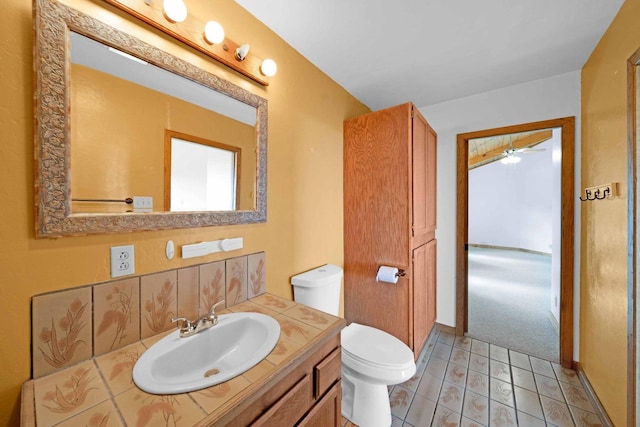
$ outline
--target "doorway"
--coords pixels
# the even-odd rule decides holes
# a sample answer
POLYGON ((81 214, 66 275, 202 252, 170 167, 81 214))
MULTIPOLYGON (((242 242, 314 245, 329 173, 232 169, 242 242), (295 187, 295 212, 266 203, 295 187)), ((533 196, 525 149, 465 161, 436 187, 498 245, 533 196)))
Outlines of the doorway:
POLYGON ((457 135, 457 227, 456 250, 456 334, 463 335, 469 330, 469 318, 468 314, 469 302, 468 272, 469 266, 469 183, 468 179, 469 151, 469 141, 474 139, 559 128, 561 132, 561 179, 560 202, 560 250, 561 254, 560 265, 560 297, 559 322, 559 361, 562 366, 573 367, 573 289, 574 191, 574 157, 575 135, 575 117, 564 118, 517 125, 462 134, 457 135))

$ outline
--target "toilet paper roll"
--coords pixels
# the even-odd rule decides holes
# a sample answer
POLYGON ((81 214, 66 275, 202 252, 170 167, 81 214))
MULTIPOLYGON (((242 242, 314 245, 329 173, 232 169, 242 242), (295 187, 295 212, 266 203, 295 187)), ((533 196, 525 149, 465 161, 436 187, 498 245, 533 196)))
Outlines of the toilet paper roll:
POLYGON ((381 282, 393 283, 393 284, 397 283, 399 274, 398 272, 398 268, 387 266, 380 266, 377 273, 376 281, 381 282))

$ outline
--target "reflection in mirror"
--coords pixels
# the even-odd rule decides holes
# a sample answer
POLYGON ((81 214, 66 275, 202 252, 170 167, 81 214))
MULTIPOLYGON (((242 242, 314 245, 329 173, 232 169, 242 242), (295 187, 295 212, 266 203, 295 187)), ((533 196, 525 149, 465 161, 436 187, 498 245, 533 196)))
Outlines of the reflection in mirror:
POLYGON ((46 237, 174 228, 266 222, 266 158, 267 104, 266 100, 189 63, 63 4, 46 0, 35 0, 35 20, 34 65, 36 73, 36 125, 35 134, 36 156, 36 237, 46 237), (199 210, 195 212, 164 212, 166 195, 171 192, 165 183, 165 134, 168 130, 237 148, 242 154, 242 166, 237 172, 235 210, 199 210), (77 40, 87 44, 100 60, 118 61, 129 69, 135 65, 143 71, 125 78, 119 72, 111 75, 111 65, 98 64, 88 65, 86 57, 76 60, 76 54, 84 50, 77 40), (85 199, 124 200, 136 196, 154 199, 153 213, 128 213, 132 208, 124 203, 72 202, 72 198, 85 199), (166 70, 172 80, 159 85, 156 76, 166 70), (132 56, 137 60, 108 52, 110 48, 132 56))
MULTIPOLYGON (((252 194, 241 198, 244 202, 238 209, 254 209, 253 196, 255 181, 256 108, 236 100, 211 89, 77 33, 71 31, 71 156, 73 213, 92 212, 127 212, 132 206, 121 203, 86 202, 86 200, 109 200, 140 196, 151 197, 155 202, 152 211, 199 211, 236 210, 236 205, 213 203, 212 194, 233 194, 236 186, 235 179, 232 187, 225 175, 207 174, 209 179, 201 182, 195 181, 196 174, 191 173, 190 188, 209 188, 206 197, 200 200, 193 199, 199 193, 191 192, 190 202, 169 205, 161 202, 169 193, 178 196, 166 186, 174 182, 164 180, 166 166, 164 136, 167 127, 188 132, 196 139, 215 141, 236 151, 246 153, 245 175, 240 176, 242 188, 246 188, 252 194), (211 180, 216 176, 225 177, 218 181, 211 180)), ((188 161, 175 156, 171 159, 178 164, 184 164, 188 161)))
MULTIPOLYGON (((170 189, 165 195, 165 209, 172 211, 199 211, 212 210, 221 211, 235 210, 240 203, 241 188, 238 178, 242 169, 242 151, 239 147, 231 146, 187 135, 167 131, 165 142, 165 160, 168 167, 165 167, 165 189, 170 189)), ((251 203, 252 196, 245 203, 251 203)))

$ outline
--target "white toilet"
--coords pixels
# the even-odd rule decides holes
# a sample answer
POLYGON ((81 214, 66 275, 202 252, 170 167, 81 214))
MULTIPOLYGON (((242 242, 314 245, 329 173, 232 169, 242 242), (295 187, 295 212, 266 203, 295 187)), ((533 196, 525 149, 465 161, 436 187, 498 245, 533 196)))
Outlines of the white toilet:
MULTIPOLYGON (((389 427, 392 421, 391 417, 390 404, 387 386, 401 383, 410 379, 416 372, 413 351, 397 338, 381 330, 352 322, 341 331, 342 363, 342 416, 360 427, 389 427)), ((329 264, 292 277, 291 282, 293 286, 295 301, 337 316, 339 310, 340 288, 343 271, 339 266, 329 264)))

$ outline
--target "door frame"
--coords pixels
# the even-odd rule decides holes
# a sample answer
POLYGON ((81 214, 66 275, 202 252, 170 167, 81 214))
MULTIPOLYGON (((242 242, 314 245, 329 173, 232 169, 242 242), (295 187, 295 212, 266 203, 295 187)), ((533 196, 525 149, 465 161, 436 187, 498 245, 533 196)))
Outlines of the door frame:
POLYGON ((561 242, 560 283, 559 362, 564 367, 573 368, 574 276, 574 206, 575 200, 574 189, 575 151, 575 117, 561 118, 477 131, 457 135, 457 207, 456 230, 456 335, 463 335, 468 331, 468 142, 472 139, 553 128, 561 128, 561 242))
POLYGON ((640 153, 638 149, 638 129, 640 122, 637 116, 639 99, 638 94, 638 78, 640 71, 640 48, 627 60, 627 195, 628 199, 627 216, 628 235, 627 239, 628 267, 628 321, 627 341, 628 350, 627 421, 627 425, 636 425, 640 404, 636 399, 640 394, 640 381, 638 377, 640 370, 638 354, 640 347, 640 337, 637 332, 640 325, 640 319, 638 315, 640 311, 640 300, 637 295, 640 290, 640 270, 637 265, 640 260, 640 234, 637 226, 638 204, 640 197, 638 182, 638 163, 640 159, 640 153))

